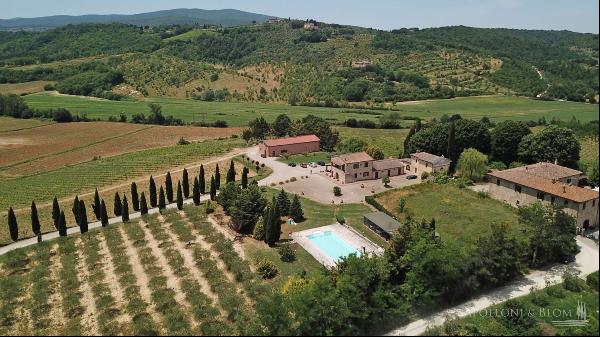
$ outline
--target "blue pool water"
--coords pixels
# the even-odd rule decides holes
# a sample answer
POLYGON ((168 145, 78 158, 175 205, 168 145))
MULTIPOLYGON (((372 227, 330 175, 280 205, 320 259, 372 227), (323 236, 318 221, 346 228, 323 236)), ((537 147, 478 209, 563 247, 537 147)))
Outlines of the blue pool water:
POLYGON ((340 260, 340 258, 345 257, 353 253, 361 254, 360 252, 338 236, 334 232, 330 231, 326 231, 308 235, 307 238, 332 259, 336 262, 340 260))

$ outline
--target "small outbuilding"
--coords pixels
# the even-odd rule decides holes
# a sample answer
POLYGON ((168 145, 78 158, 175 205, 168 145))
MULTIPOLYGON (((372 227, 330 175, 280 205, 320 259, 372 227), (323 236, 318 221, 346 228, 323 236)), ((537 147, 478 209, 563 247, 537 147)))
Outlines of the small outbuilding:
POLYGON ((271 139, 266 140, 259 145, 260 153, 262 157, 277 157, 285 154, 290 155, 316 152, 320 150, 320 139, 315 135, 302 135, 304 136, 291 137, 287 138, 271 139))
POLYGON ((382 212, 372 212, 364 215, 364 224, 368 227, 386 240, 389 240, 394 232, 396 232, 400 226, 400 223, 396 220, 388 215, 382 212))

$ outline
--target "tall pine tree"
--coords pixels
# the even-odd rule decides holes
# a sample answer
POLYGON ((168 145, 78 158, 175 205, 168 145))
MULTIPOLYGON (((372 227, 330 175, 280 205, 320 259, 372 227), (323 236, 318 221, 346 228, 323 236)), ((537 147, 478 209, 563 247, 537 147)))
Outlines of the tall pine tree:
POLYGON ((220 169, 218 164, 217 162, 214 176, 215 184, 215 189, 218 190, 220 189, 221 178, 220 169))
POLYGON ((235 178, 236 174, 235 169, 234 162, 232 159, 230 162, 230 166, 226 176, 226 183, 235 182, 235 178))
POLYGON ((88 229, 88 225, 87 212, 84 200, 80 200, 78 210, 78 217, 79 221, 78 224, 79 225, 81 234, 87 233, 88 229))
POLYGON ((145 194, 146 193, 142 192, 141 197, 140 208, 140 212, 142 216, 148 214, 148 207, 146 199, 145 194))
POLYGON ((180 210, 184 209, 183 208, 183 196, 181 183, 182 182, 178 181, 177 188, 176 200, 177 208, 180 210))
POLYGON ((165 187, 166 197, 169 203, 172 203, 174 199, 173 188, 172 180, 170 172, 168 172, 166 176, 165 183, 165 187))
POLYGON ((100 220, 103 227, 107 226, 109 221, 106 205, 103 199, 101 202, 101 216, 100 220))
POLYGON ((183 195, 186 199, 189 198, 190 193, 189 186, 189 181, 188 172, 186 168, 184 168, 182 176, 182 183, 183 195))
POLYGON ((72 210, 73 215, 75 220, 78 225, 79 222, 78 216, 79 214, 79 200, 78 196, 76 196, 73 203, 72 210))
POLYGON ((242 172, 241 183, 242 188, 245 189, 248 187, 248 175, 249 171, 247 167, 244 167, 242 172))
POLYGON ((200 190, 199 185, 198 178, 194 178, 193 189, 192 193, 192 197, 193 201, 196 206, 200 205, 200 199, 201 201, 200 194, 200 190))
POLYGON ((161 185, 159 193, 159 200, 158 207, 160 212, 162 212, 166 207, 165 193, 163 188, 161 185))
POLYGON ((199 186, 200 194, 205 194, 206 192, 206 188, 205 171, 203 166, 202 163, 200 167, 199 178, 198 176, 199 182, 199 186))
POLYGON ((304 219, 304 215, 303 210, 298 196, 299 195, 295 194, 290 207, 290 217, 296 222, 300 222, 304 219))
POLYGON ((149 190, 149 194, 150 204, 152 208, 157 207, 158 204, 157 193, 156 185, 152 176, 150 177, 149 190))
POLYGON ((53 222, 54 227, 58 230, 58 223, 60 219, 60 214, 61 212, 59 204, 56 195, 53 200, 52 216, 53 222))
POLYGON ((19 233, 17 220, 13 209, 10 206, 8 213, 8 225, 11 239, 16 242, 18 239, 18 235, 19 233))
POLYGON ((281 191, 277 197, 277 205, 281 216, 288 215, 289 215, 290 209, 290 204, 291 204, 287 194, 282 188, 281 191))
POLYGON ((271 204, 268 209, 266 217, 264 218, 265 224, 265 242, 270 246, 272 246, 279 241, 281 232, 281 224, 279 215, 279 211, 277 208, 277 202, 274 196, 271 204))
POLYGON ((132 182, 131 187, 131 191, 132 207, 134 211, 138 211, 140 210, 139 197, 136 183, 134 182, 132 182))
POLYGON ((65 211, 61 211, 59 216, 59 220, 57 225, 59 234, 59 236, 63 237, 67 236, 67 232, 66 219, 64 212, 65 211))
POLYGON ((216 190, 217 190, 215 181, 215 177, 213 176, 211 176, 210 185, 210 200, 215 201, 216 199, 216 190))
POLYGON ((122 212, 122 204, 121 199, 118 192, 115 193, 114 202, 114 206, 113 208, 114 214, 116 217, 121 216, 122 212))
POLYGON ((32 201, 31 208, 31 218, 32 232, 37 236, 41 235, 41 230, 38 213, 36 205, 34 201, 32 201))
POLYGON ((101 216, 100 201, 99 192, 98 194, 98 190, 96 187, 94 197, 94 201, 92 205, 92 208, 95 216, 97 220, 99 220, 101 216))
POLYGON ((129 220, 129 205, 128 200, 126 195, 124 195, 122 205, 122 221, 124 222, 128 222, 129 220))

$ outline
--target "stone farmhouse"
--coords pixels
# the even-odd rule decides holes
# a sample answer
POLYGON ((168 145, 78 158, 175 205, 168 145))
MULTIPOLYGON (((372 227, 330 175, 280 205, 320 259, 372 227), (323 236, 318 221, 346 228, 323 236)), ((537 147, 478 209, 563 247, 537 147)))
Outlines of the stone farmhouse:
POLYGON ((553 204, 561 207, 577 220, 577 226, 582 229, 595 228, 599 224, 598 205, 600 194, 592 189, 584 188, 579 186, 585 178, 582 172, 550 163, 538 163, 532 165, 489 173, 489 194, 492 198, 506 202, 516 207, 533 203, 540 201, 546 204, 553 204))
POLYGON ((305 153, 316 152, 320 150, 320 139, 315 135, 306 135, 302 136, 264 140, 259 146, 260 153, 262 157, 277 157, 285 154, 288 155, 301 154, 305 153))
POLYGON ((379 179, 386 177, 391 177, 405 174, 405 168, 407 164, 407 160, 389 158, 391 159, 375 160, 365 152, 360 152, 342 155, 331 158, 331 164, 326 167, 327 175, 343 184, 351 183, 359 181, 379 179))
POLYGON ((425 172, 432 174, 432 173, 443 172, 448 172, 451 164, 451 160, 442 156, 435 155, 425 152, 418 152, 411 155, 411 160, 412 164, 405 169, 412 174, 419 175, 425 172))

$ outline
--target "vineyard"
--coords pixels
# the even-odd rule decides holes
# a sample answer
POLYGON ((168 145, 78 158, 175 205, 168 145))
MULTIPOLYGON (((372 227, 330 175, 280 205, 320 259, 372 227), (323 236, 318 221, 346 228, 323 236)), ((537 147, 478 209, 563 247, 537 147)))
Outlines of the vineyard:
MULTIPOLYGON (((32 235, 30 226, 24 225, 30 223, 29 206, 32 200, 36 201, 42 226, 42 232, 52 231, 54 228, 51 220, 52 198, 58 197, 62 209, 71 209, 73 199, 76 194, 90 206, 94 196, 94 189, 98 188, 100 195, 105 201, 108 209, 112 211, 114 193, 130 195, 130 183, 135 180, 139 192, 148 191, 149 177, 153 173, 157 188, 164 184, 166 169, 170 169, 175 186, 182 177, 183 166, 186 164, 191 181, 197 176, 200 164, 204 164, 206 179, 210 179, 218 162, 223 180, 230 161, 228 158, 209 158, 230 153, 226 157, 233 157, 237 152, 231 153, 234 148, 243 145, 238 139, 205 141, 182 146, 175 146, 141 151, 97 160, 41 174, 4 181, 0 185, 1 205, 0 221, 7 222, 7 207, 14 207, 19 223, 23 224, 19 237, 27 237, 32 235)), ((6 227, 0 227, 0 244, 10 243, 6 227)), ((71 212, 66 212, 68 225, 75 223, 71 212)), ((241 171, 241 165, 236 165, 238 177, 241 171)), ((88 210, 91 219, 91 206, 88 210)))
POLYGON ((66 237, 9 253, 0 258, 0 335, 14 334, 45 335, 52 334, 157 335, 223 335, 256 334, 262 331, 253 308, 255 302, 264 291, 265 284, 252 270, 251 264, 237 253, 232 241, 215 228, 216 223, 208 221, 202 207, 189 206, 182 211, 169 211, 161 215, 147 216, 139 220, 91 231, 85 234, 66 237))

